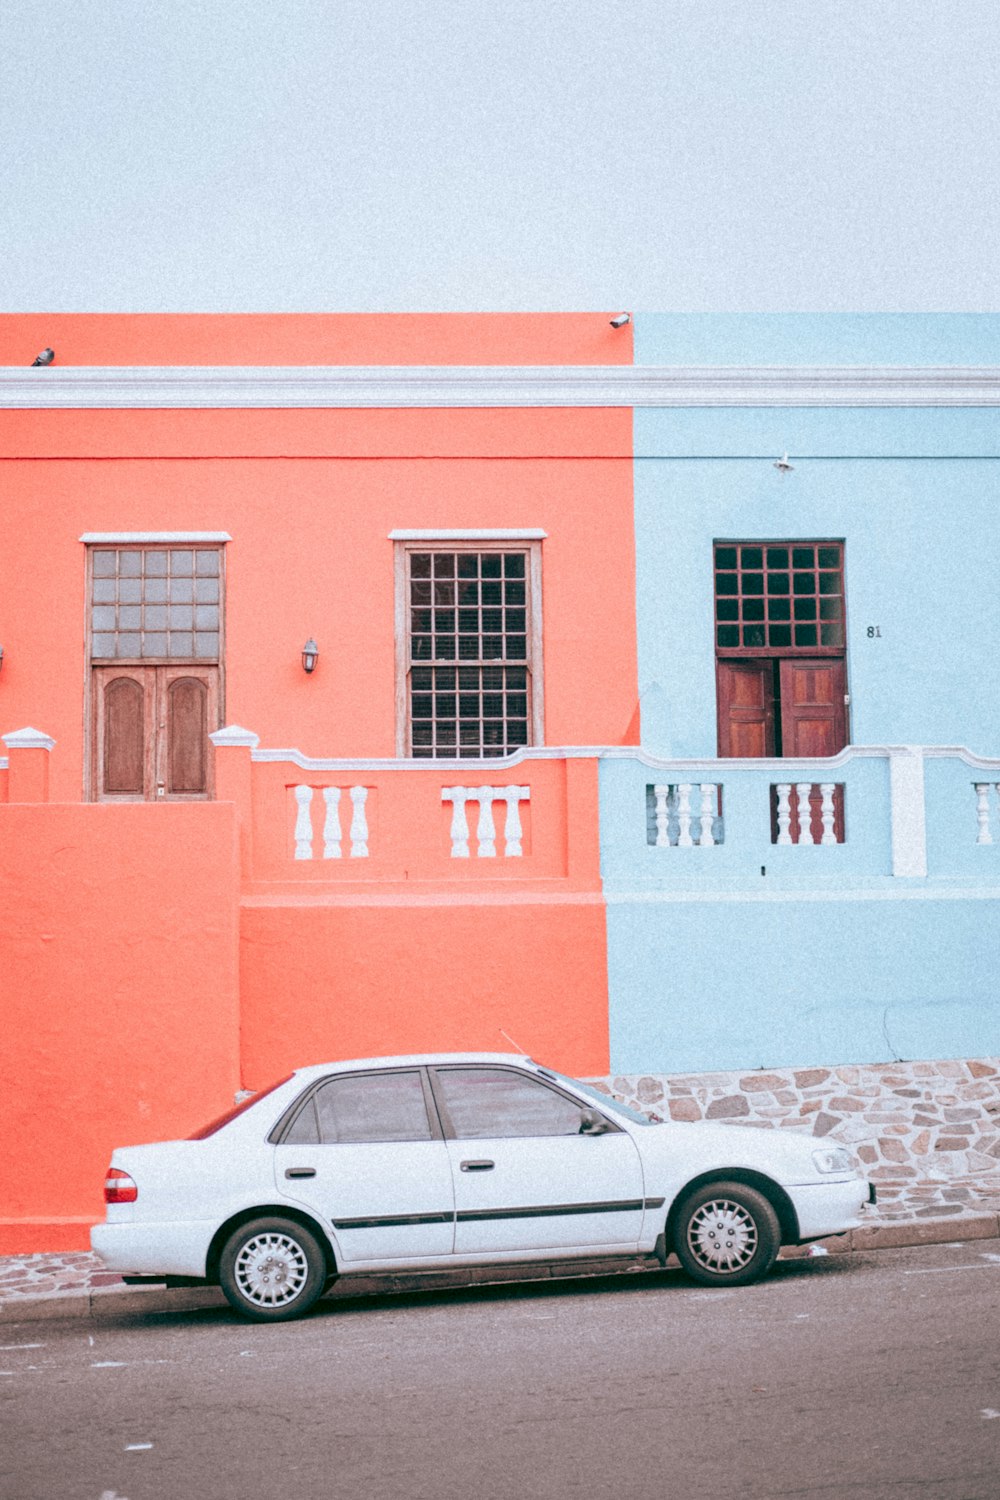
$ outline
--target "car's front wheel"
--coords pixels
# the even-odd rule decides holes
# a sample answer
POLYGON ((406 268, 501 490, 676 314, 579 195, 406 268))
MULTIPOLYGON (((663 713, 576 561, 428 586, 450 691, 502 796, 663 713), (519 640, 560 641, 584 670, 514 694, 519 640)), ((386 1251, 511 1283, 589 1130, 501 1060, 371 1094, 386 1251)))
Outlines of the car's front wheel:
POLYGON ((674 1248, 684 1270, 695 1280, 708 1285, 743 1285, 760 1279, 771 1269, 780 1248, 781 1234, 777 1214, 768 1198, 757 1189, 735 1182, 713 1182, 694 1191, 682 1204, 677 1216, 674 1237, 674 1248))
POLYGON ((313 1234, 298 1223, 280 1218, 261 1218, 242 1225, 230 1238, 222 1251, 219 1268, 220 1287, 230 1304, 242 1316, 259 1321, 280 1321, 297 1317, 312 1307, 324 1290, 327 1278, 327 1268, 322 1248, 313 1234))

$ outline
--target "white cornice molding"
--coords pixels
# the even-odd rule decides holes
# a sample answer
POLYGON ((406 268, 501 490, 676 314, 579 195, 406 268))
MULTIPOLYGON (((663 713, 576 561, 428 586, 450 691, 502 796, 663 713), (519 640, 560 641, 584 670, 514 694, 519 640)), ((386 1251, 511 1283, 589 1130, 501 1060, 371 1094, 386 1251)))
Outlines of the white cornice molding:
POLYGON ((0 407, 15 409, 345 408, 660 407, 941 407, 1000 406, 1000 367, 855 367, 533 366, 511 367, 213 367, 0 367, 0 407))

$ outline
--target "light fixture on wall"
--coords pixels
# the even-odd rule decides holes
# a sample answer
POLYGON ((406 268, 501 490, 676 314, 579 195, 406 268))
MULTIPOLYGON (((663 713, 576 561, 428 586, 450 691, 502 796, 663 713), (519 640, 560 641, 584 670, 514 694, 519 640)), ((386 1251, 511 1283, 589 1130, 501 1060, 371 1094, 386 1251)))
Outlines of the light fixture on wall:
POLYGON ((0 645, 0 670, 2 670, 3 661, 4 655, 4 649, 2 645, 0 645))
POLYGON ((319 652, 317 642, 311 636, 302 648, 301 657, 303 669, 307 674, 311 674, 316 668, 319 652))
POLYGON ((627 311, 617 315, 610 320, 610 325, 615 328, 619 328, 625 326, 630 323, 630 315, 627 311))
POLYGON ((775 461, 773 465, 779 472, 784 473, 792 471, 794 467, 789 460, 787 452, 780 459, 775 461))
POLYGON ((32 362, 32 367, 44 367, 52 364, 55 357, 53 348, 44 348, 36 357, 32 362))

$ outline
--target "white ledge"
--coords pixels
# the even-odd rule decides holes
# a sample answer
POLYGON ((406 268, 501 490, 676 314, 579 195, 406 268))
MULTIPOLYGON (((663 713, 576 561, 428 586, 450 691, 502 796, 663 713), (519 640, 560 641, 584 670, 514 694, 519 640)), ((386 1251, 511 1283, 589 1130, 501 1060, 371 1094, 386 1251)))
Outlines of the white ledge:
POLYGON ((210 734, 209 738, 216 747, 237 747, 255 749, 259 744, 259 735, 239 725, 230 725, 210 734))
MULTIPOLYGON (((297 748, 251 748, 251 759, 256 763, 287 763, 309 771, 387 771, 434 772, 454 778, 461 772, 506 769, 528 762, 576 759, 633 760, 650 769, 685 773, 711 772, 718 780, 727 772, 765 772, 795 782, 795 768, 813 767, 823 770, 837 769, 856 759, 880 759, 890 762, 919 757, 959 759, 974 767, 1000 770, 1000 760, 986 760, 961 747, 945 746, 849 745, 833 757, 743 758, 661 758, 637 746, 540 746, 521 749, 509 756, 474 759, 308 757, 297 748)), ((227 743, 245 743, 238 739, 227 743)))
POLYGON ((9 749, 44 749, 51 752, 56 743, 54 739, 43 732, 29 726, 7 734, 0 737, 9 749))
POLYGON ((516 541, 543 540, 547 538, 547 533, 543 528, 435 529, 398 528, 389 532, 389 539, 396 541, 441 542, 452 541, 516 541))
POLYGON ((156 532, 152 531, 134 532, 120 531, 116 532, 88 532, 81 535, 78 540, 82 543, 92 545, 100 544, 181 543, 225 543, 233 540, 229 533, 220 531, 212 532, 156 532))
POLYGON ((1000 406, 1000 367, 819 366, 815 367, 533 366, 177 367, 0 367, 0 407, 44 409, 79 408, 381 408, 495 407, 986 406, 1000 406))

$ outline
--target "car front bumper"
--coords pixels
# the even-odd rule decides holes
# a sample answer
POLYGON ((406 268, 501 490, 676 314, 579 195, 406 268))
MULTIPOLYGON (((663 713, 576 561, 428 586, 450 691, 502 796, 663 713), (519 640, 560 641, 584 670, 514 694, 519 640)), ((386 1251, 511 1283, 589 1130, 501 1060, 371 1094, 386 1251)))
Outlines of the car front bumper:
POLYGON ((804 1241, 845 1232, 859 1226, 861 1211, 871 1201, 868 1181, 859 1177, 790 1187, 787 1190, 798 1215, 800 1239, 804 1241))
POLYGON ((124 1274, 205 1277, 208 1250, 218 1222, 212 1221, 171 1221, 148 1223, 101 1223, 91 1228, 91 1247, 110 1270, 124 1274))

